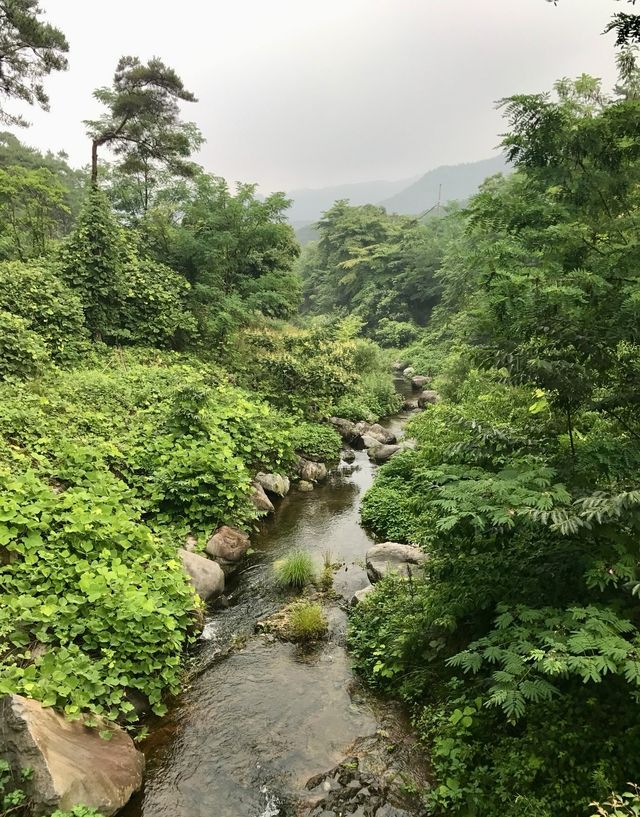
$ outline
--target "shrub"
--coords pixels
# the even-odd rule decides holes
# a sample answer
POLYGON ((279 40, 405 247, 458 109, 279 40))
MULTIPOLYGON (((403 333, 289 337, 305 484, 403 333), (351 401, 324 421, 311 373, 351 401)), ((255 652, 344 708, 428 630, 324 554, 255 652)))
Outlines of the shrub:
POLYGON ((317 640, 321 638, 326 634, 328 627, 328 622, 320 604, 308 601, 300 601, 291 607, 289 615, 288 633, 292 640, 306 642, 317 640))
POLYGON ((311 556, 307 553, 303 551, 296 551, 277 561, 274 565, 277 583, 282 587, 296 589, 301 589, 314 581, 316 572, 311 556))
POLYGON ((50 359, 44 342, 38 334, 30 329, 28 321, 23 318, 0 310, 0 379, 31 377, 38 373, 50 359))
POLYGON ((133 721, 137 717, 127 698, 127 690, 135 689, 147 696, 156 714, 164 713, 163 693, 179 691, 181 678, 180 665, 195 602, 172 543, 158 538, 145 526, 122 483, 105 470, 93 470, 85 485, 57 492, 30 470, 19 476, 0 467, 0 543, 5 563, 0 568, 3 602, 0 612, 0 694, 19 693, 59 708, 72 718, 87 710, 113 720, 122 715, 133 721), (42 644, 43 650, 36 656, 31 651, 33 644, 42 644))
POLYGON ((321 461, 335 461, 339 459, 342 443, 340 435, 331 427, 314 423, 304 422, 295 425, 290 434, 291 441, 296 452, 306 459, 321 461))
POLYGON ((379 322, 373 334, 377 342, 382 346, 387 348, 394 347, 392 348, 404 347, 416 340, 420 332, 419 327, 412 323, 403 321, 398 321, 382 318, 379 322))
POLYGON ((29 330, 37 334, 42 341, 51 359, 58 361, 67 361, 77 357, 87 334, 85 326, 81 300, 55 273, 43 263, 34 261, 26 263, 14 261, 0 263, 0 309, 25 320, 29 330))

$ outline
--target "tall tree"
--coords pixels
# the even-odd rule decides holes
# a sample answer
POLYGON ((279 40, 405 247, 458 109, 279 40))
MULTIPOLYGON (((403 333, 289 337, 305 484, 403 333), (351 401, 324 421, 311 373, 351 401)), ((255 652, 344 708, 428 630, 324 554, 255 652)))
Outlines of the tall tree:
MULTIPOLYGON (((37 0, 0 0, 0 96, 6 99, 12 99, 40 105, 43 109, 48 110, 49 100, 41 80, 53 71, 67 70, 68 62, 65 56, 69 47, 64 34, 58 29, 40 19, 42 12, 37 0)), ((26 121, 19 115, 11 114, 0 106, 0 121, 8 124, 26 126, 26 121)))
POLYGON ((92 142, 92 185, 97 187, 98 173, 98 149, 105 144, 121 159, 123 166, 133 172, 146 174, 148 199, 148 188, 154 168, 160 165, 170 166, 175 173, 186 173, 190 168, 187 161, 192 153, 203 141, 195 125, 180 121, 179 101, 195 102, 196 98, 184 85, 177 73, 155 56, 145 65, 136 57, 126 56, 121 58, 117 66, 112 86, 99 88, 94 93, 95 98, 106 106, 107 112, 99 119, 85 122, 92 142))

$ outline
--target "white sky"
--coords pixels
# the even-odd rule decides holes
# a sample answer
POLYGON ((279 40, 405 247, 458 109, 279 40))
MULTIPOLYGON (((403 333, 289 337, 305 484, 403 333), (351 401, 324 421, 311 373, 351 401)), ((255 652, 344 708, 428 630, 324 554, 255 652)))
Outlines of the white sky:
POLYGON ((614 82, 614 52, 612 36, 599 36, 611 14, 622 6, 612 0, 561 0, 558 8, 541 0, 180 0, 107 0, 40 0, 49 20, 64 30, 70 42, 70 72, 50 78, 51 113, 28 110, 32 128, 17 135, 40 148, 65 149, 75 164, 86 164, 90 155, 82 121, 98 113, 91 90, 110 81, 120 55, 159 56, 178 71, 200 102, 185 107, 185 118, 196 122, 208 140, 199 159, 206 168, 232 181, 256 181, 263 191, 325 186, 338 183, 410 177, 438 166, 485 158, 493 153, 503 126, 493 102, 515 92, 536 92, 549 89, 556 78, 587 72, 614 82))

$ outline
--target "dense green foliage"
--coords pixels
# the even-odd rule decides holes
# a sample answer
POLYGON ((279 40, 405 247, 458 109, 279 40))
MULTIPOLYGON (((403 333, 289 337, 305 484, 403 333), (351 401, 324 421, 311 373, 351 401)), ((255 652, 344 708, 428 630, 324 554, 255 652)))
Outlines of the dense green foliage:
POLYGON ((433 308, 440 299, 440 286, 435 274, 440 266, 444 249, 457 230, 458 220, 452 217, 428 219, 424 224, 416 218, 387 214, 383 208, 367 205, 354 207, 341 200, 326 212, 318 224, 320 240, 306 247, 300 265, 303 280, 304 308, 311 313, 353 313, 361 318, 368 334, 385 346, 405 346, 419 334, 419 327, 426 324, 433 308))
POLYGON ((342 446, 342 440, 338 433, 330 426, 307 422, 303 422, 295 425, 291 432, 291 438, 294 449, 299 455, 307 459, 323 462, 333 462, 339 459, 342 446))
POLYGON ((556 95, 516 96, 502 103, 511 128, 503 143, 518 172, 508 179, 490 179, 463 214, 464 236, 446 251, 436 277, 442 293, 427 333, 402 354, 405 360, 436 379, 443 400, 412 421, 409 432, 418 442, 417 451, 406 451, 384 466, 362 506, 362 521, 381 537, 420 545, 430 556, 423 577, 385 579, 353 615, 350 640, 358 665, 370 682, 401 696, 412 705, 416 724, 431 756, 438 783, 425 799, 429 813, 446 815, 569 817, 598 813, 633 813, 633 795, 610 797, 638 774, 633 760, 640 750, 640 731, 636 712, 640 670, 638 539, 640 532, 638 385, 640 381, 640 299, 637 179, 640 167, 636 144, 638 101, 623 80, 614 99, 607 98, 596 81, 583 75, 577 82, 560 81, 556 95))

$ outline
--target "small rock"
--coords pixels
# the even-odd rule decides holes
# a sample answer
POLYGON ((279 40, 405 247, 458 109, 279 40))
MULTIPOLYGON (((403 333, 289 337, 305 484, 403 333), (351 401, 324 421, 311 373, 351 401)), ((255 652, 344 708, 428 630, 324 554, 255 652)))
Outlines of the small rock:
POLYGON ((403 370, 403 375, 408 378, 413 377, 415 374, 415 370, 413 367, 409 366, 403 370))
POLYGON ((419 408, 424 408, 426 405, 435 404, 439 401, 440 398, 438 392, 431 390, 426 390, 421 393, 418 397, 417 403, 419 408))
POLYGON ((197 546, 197 538, 190 533, 185 539, 184 549, 188 551, 194 552, 197 546))
POLYGON ((341 454, 342 460, 347 463, 351 463, 355 461, 356 457, 355 451, 352 449, 344 449, 341 454))
POLYGON ((236 563, 240 561, 250 546, 250 540, 248 535, 244 532, 229 526, 222 526, 213 535, 207 543, 205 550, 212 558, 221 560, 225 562, 236 563))
POLYGON ((377 463, 386 462, 403 449, 400 445, 380 445, 380 446, 369 449, 369 456, 371 460, 377 463))
POLYGON ((144 766, 144 755, 135 748, 132 740, 126 732, 99 719, 97 728, 86 727, 83 720, 69 721, 51 708, 46 708, 37 702, 18 695, 9 695, 0 700, 0 756, 7 759, 17 774, 19 769, 30 768, 33 773, 23 785, 31 803, 30 813, 34 815, 48 814, 57 809, 67 811, 79 805, 91 807, 108 817, 119 811, 142 785, 144 766), (111 732, 111 740, 103 740, 98 733, 102 730, 111 732))
POLYGON ((278 474, 257 473, 255 481, 261 485, 266 492, 283 498, 290 490, 290 482, 288 477, 278 474))
POLYGON ((224 573, 219 564, 198 554, 180 549, 179 554, 185 570, 192 585, 200 597, 204 601, 220 596, 224 591, 225 580, 224 573))
POLYGON ((252 484, 254 489, 251 498, 252 503, 258 512, 262 514, 266 514, 273 513, 275 510, 274 505, 268 497, 262 485, 255 480, 252 484))
POLYGON ((402 372, 406 369, 408 364, 405 362, 399 361, 397 361, 392 364, 392 370, 395 372, 402 372))
POLYGON ((373 584, 390 573, 397 573, 407 579, 411 572, 416 572, 420 565, 424 564, 428 557, 424 552, 413 546, 397 543, 387 542, 371 547, 366 554, 366 565, 368 577, 373 584))
POLYGON ((351 605, 355 606, 364 601, 369 594, 376 588, 371 584, 355 592, 350 601, 351 605))
POLYGON ((411 383, 414 390, 422 390, 426 384, 427 385, 431 382, 431 378, 427 376, 417 375, 417 376, 412 377, 411 383))
POLYGON ((311 492, 314 490, 314 486, 312 482, 305 480, 300 480, 297 484, 297 489, 302 492, 311 492))
POLYGON ((418 409, 418 405, 417 401, 413 400, 405 400, 403 404, 403 410, 406 411, 413 411, 417 409, 418 409))

